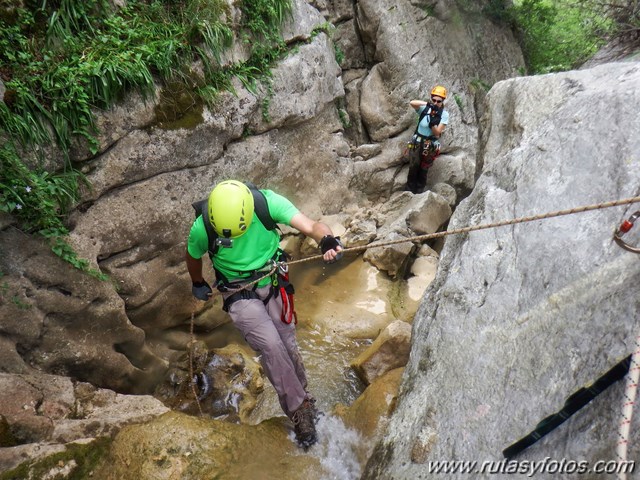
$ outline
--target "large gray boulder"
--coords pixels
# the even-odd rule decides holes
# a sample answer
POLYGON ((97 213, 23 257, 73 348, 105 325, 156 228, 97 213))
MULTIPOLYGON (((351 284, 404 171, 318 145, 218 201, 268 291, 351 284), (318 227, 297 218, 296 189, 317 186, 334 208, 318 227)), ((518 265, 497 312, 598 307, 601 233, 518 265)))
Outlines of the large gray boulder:
POLYGON ((378 217, 378 221, 381 225, 377 232, 377 243, 384 243, 391 242, 391 245, 377 248, 370 248, 364 253, 363 258, 381 270, 387 272, 390 276, 395 277, 404 272, 409 256, 415 249, 411 241, 402 242, 403 238, 409 238, 414 236, 434 233, 451 217, 451 209, 445 198, 428 191, 422 194, 414 195, 408 192, 403 192, 393 195, 388 203, 381 208, 378 217))
MULTIPOLYGON (((637 256, 618 247, 612 240, 612 230, 638 206, 630 205, 449 237, 442 253, 437 277, 427 292, 414 321, 412 352, 401 384, 401 396, 385 439, 378 444, 363 479, 426 479, 427 462, 447 460, 502 460, 502 450, 531 431, 541 419, 561 409, 570 394, 596 379, 635 349, 638 306, 636 287, 640 278, 637 256)), ((638 196, 640 181, 640 116, 640 62, 608 64, 588 70, 508 80, 495 85, 488 96, 482 151, 484 169, 471 196, 460 204, 449 225, 451 229, 638 196)), ((519 460, 559 459, 589 460, 614 459, 624 386, 620 381, 556 430, 520 455, 519 460)), ((631 445, 640 441, 640 430, 632 428, 631 445)), ((473 478, 494 478, 486 472, 473 478)))

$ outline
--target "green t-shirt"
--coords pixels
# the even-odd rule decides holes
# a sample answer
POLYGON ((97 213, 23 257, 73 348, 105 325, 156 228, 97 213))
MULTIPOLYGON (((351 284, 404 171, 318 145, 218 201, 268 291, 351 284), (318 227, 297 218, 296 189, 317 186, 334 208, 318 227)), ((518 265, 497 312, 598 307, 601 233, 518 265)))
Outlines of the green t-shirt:
MULTIPOLYGON (((273 256, 279 247, 279 233, 274 230, 267 230, 262 224, 254 212, 252 223, 244 234, 234 239, 231 248, 219 247, 213 261, 214 268, 218 270, 230 281, 247 275, 239 272, 249 272, 262 268, 273 256)), ((286 198, 270 190, 260 190, 266 197, 269 212, 273 220, 278 223, 289 225, 292 217, 300 211, 286 198)), ((200 259, 208 250, 208 239, 202 216, 198 216, 192 225, 188 239, 187 251, 193 258, 200 259)), ((260 285, 268 283, 269 279, 265 279, 260 285)))

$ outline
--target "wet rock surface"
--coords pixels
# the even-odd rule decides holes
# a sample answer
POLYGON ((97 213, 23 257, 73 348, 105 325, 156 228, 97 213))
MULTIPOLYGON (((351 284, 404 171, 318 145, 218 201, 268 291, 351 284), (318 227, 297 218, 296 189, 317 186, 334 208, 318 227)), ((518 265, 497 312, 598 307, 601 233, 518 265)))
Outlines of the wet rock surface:
POLYGON ((209 351, 203 342, 197 342, 180 363, 171 367, 164 382, 156 390, 155 395, 173 410, 176 410, 194 415, 202 414, 208 417, 236 423, 245 423, 256 405, 257 399, 264 389, 264 381, 262 367, 240 346, 231 344, 223 348, 209 351))
POLYGON ((299 479, 318 478, 315 472, 320 470, 318 459, 306 454, 289 438, 290 427, 284 418, 273 419, 256 426, 242 425, 189 416, 175 412, 171 412, 143 425, 125 428, 117 435, 103 464, 95 470, 97 478, 119 480, 147 478, 180 478, 186 480, 208 478, 232 479, 249 478, 259 478, 268 472, 269 478, 286 478, 299 479))
POLYGON ((376 378, 392 370, 405 366, 409 358, 409 354, 411 346, 411 324, 399 320, 393 322, 386 327, 375 340, 372 345, 359 355, 356 359, 351 362, 351 366, 355 371, 359 377, 366 385, 370 385, 376 378))

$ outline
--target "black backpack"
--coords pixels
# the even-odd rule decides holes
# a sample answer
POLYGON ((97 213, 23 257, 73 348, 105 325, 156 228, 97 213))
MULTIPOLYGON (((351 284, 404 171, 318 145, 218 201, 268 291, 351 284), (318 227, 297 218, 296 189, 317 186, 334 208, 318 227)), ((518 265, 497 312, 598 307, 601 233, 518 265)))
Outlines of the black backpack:
MULTIPOLYGON (((254 202, 254 210, 259 220, 267 230, 273 230, 278 229, 277 223, 272 218, 269 212, 266 198, 262 192, 253 184, 249 182, 244 183, 250 190, 253 196, 254 202)), ((219 247, 218 237, 219 236, 211 224, 208 213, 208 198, 192 203, 192 205, 195 210, 195 217, 202 215, 208 239, 208 252, 211 259, 215 255, 219 247)))

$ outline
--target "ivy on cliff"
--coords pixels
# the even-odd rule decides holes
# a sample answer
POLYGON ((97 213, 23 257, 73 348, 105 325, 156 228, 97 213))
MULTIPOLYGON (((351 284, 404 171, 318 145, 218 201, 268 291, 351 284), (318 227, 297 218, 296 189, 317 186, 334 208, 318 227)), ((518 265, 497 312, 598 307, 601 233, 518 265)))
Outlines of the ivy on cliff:
POLYGON ((255 88, 256 82, 269 76, 272 63, 288 51, 279 33, 281 24, 291 12, 291 0, 244 0, 241 4, 241 25, 233 25, 229 5, 223 0, 130 0, 120 9, 105 0, 27 0, 23 7, 4 10, 0 16, 0 74, 5 88, 3 101, 0 105, 0 138, 4 145, 0 150, 0 210, 14 215, 23 230, 50 238, 54 252, 80 269, 89 270, 87 262, 77 258, 65 240, 68 231, 64 224, 65 214, 79 200, 79 185, 85 179, 70 160, 69 149, 79 139, 85 139, 92 153, 97 153, 98 145, 94 111, 111 107, 127 91, 136 90, 147 96, 155 90, 156 82, 171 84, 181 83, 204 102, 211 103, 220 91, 231 89, 231 79, 236 76, 249 88, 255 88), (235 30, 251 53, 247 61, 222 65, 221 56, 232 43, 235 30), (56 144, 64 162, 52 174, 44 165, 44 147, 56 144), (191 67, 196 61, 203 66, 203 75, 193 72, 191 67))

